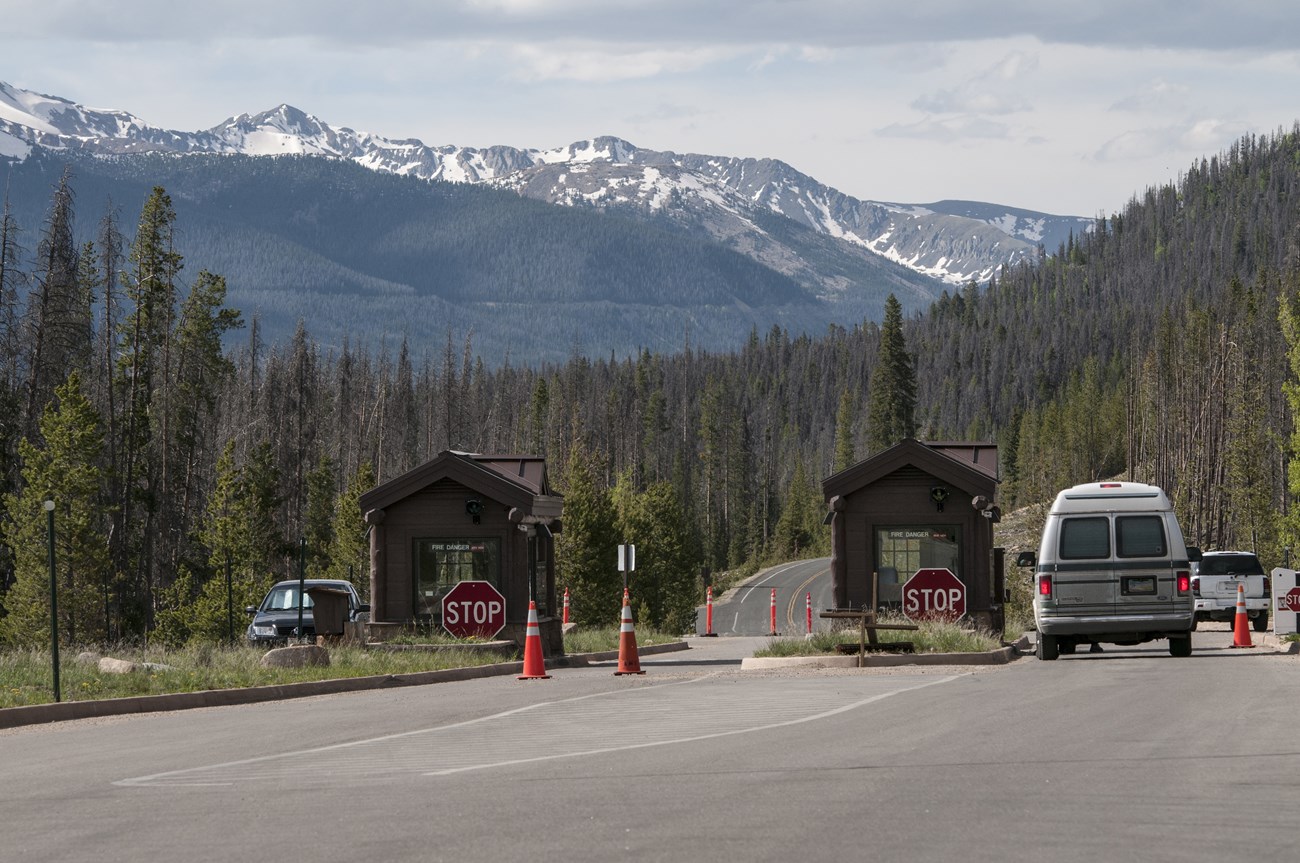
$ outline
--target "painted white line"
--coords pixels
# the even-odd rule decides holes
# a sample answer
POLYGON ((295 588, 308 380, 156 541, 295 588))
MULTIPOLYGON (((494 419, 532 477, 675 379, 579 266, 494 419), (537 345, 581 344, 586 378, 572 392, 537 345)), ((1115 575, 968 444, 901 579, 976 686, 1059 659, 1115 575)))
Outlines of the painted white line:
MULTIPOLYGON (((563 704, 616 694, 626 694, 627 691, 611 690, 606 692, 574 697, 551 702, 541 702, 452 724, 427 728, 336 744, 225 762, 177 771, 171 771, 115 781, 114 785, 124 786, 177 784, 185 786, 208 785, 228 785, 232 782, 216 782, 186 781, 171 783, 160 781, 164 778, 202 771, 213 771, 258 764, 277 760, 336 751, 473 726, 549 706, 563 704)), ((715 675, 716 673, 684 681, 676 681, 642 687, 638 690, 655 689, 699 682, 715 675)))
POLYGON ((736 601, 742 602, 747 598, 749 593, 761 586, 774 577, 782 573, 786 570, 806 561, 796 561, 790 563, 784 564, 775 568, 763 578, 742 588, 743 593, 738 593, 736 601))
POLYGON ((381 783, 402 776, 445 776, 466 772, 704 740, 804 723, 868 705, 896 694, 958 679, 962 674, 928 680, 849 677, 830 685, 817 678, 777 680, 759 677, 714 686, 681 688, 715 678, 716 674, 533 704, 441 726, 129 778, 112 783, 121 787, 178 787, 209 788, 256 783, 300 784, 304 782, 381 783), (611 729, 618 729, 616 740, 633 742, 603 743, 611 729))
POLYGON ((949 676, 928 681, 909 687, 875 695, 850 704, 828 710, 805 717, 750 727, 673 739, 591 749, 583 751, 490 762, 424 773, 427 776, 442 776, 465 772, 593 755, 613 753, 659 746, 674 745, 762 731, 801 724, 836 715, 903 693, 954 680, 959 676, 949 676))

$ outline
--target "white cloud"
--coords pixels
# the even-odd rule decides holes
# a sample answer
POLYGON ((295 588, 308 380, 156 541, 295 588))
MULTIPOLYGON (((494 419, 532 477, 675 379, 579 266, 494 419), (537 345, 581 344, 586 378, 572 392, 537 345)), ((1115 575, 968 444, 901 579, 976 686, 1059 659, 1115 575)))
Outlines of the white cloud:
POLYGON ((711 65, 733 59, 738 53, 735 49, 719 48, 648 48, 618 51, 599 46, 571 46, 532 44, 510 46, 506 52, 513 62, 512 79, 533 81, 566 80, 585 82, 616 81, 694 72, 711 65))
POLYGON ((960 117, 936 118, 932 117, 911 123, 896 123, 887 125, 876 130, 876 134, 882 137, 926 139, 940 141, 957 142, 970 138, 1000 139, 1007 138, 1010 133, 1010 127, 1003 123, 976 116, 958 116, 960 117))

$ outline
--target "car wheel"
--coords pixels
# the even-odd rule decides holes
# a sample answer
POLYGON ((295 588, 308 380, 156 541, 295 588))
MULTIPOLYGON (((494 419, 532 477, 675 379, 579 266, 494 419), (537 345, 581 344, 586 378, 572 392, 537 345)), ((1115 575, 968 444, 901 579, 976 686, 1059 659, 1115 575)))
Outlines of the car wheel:
POLYGON ((1182 637, 1171 637, 1169 640, 1169 650, 1171 655, 1177 657, 1187 657, 1192 655, 1192 642, 1190 634, 1182 637))
POLYGON ((1038 659, 1048 661, 1056 660, 1059 655, 1059 644, 1056 637, 1038 632, 1036 640, 1036 655, 1038 659))
POLYGON ((1254 632, 1265 632, 1268 628, 1268 618, 1266 614, 1261 614, 1252 619, 1254 632))

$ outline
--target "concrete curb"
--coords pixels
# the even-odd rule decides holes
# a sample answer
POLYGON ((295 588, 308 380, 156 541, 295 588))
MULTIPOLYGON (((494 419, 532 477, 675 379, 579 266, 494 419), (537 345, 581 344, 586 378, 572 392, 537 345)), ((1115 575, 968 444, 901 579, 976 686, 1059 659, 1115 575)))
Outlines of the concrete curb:
MULTIPOLYGON (((1030 648, 1030 639, 1022 635, 1015 644, 979 654, 868 654, 863 657, 862 668, 895 668, 899 665, 1004 665, 1021 656, 1030 648)), ((748 659, 741 660, 740 671, 760 671, 773 668, 852 668, 858 668, 858 656, 822 655, 818 656, 752 656, 748 659)))
MULTIPOLYGON (((522 660, 485 665, 396 675, 383 675, 231 689, 82 701, 71 701, 0 709, 0 729, 78 719, 223 706, 241 705, 346 692, 424 685, 522 673, 522 660)), ((618 658, 618 651, 554 657, 556 667, 583 667, 590 663, 618 658)), ((643 655, 689 649, 685 641, 639 648, 638 655, 643 655)))
MULTIPOLYGON (((599 662, 616 661, 619 657, 619 650, 594 653, 568 655, 562 659, 560 664, 569 667, 582 667, 599 662)), ((685 641, 648 646, 638 646, 638 657, 691 649, 685 641)))
POLYGON ((752 657, 742 660, 741 670, 766 670, 795 667, 826 668, 874 668, 908 666, 955 665, 1001 665, 1009 663, 1022 654, 1017 645, 1011 645, 993 651, 978 653, 918 654, 869 654, 863 657, 863 666, 858 666, 858 655, 831 655, 780 657, 752 657))

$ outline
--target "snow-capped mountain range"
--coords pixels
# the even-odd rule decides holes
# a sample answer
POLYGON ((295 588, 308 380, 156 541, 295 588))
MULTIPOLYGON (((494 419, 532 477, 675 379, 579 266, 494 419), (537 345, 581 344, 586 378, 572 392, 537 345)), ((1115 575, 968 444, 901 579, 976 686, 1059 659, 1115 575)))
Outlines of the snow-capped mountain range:
POLYGON ((146 153, 274 155, 315 155, 349 160, 376 171, 433 180, 490 185, 558 205, 627 208, 699 226, 719 242, 816 288, 818 294, 831 298, 852 288, 844 276, 819 271, 765 226, 773 216, 783 217, 835 244, 840 255, 876 256, 953 286, 988 279, 998 267, 1038 253, 1040 246, 1052 253, 1069 234, 1089 230, 1092 219, 1050 215, 991 204, 956 201, 919 205, 864 201, 842 193, 777 160, 725 157, 644 150, 616 137, 600 137, 549 150, 490 147, 429 146, 415 139, 392 139, 329 124, 288 104, 256 115, 242 114, 205 131, 183 132, 158 128, 125 111, 93 109, 0 82, 0 159, 23 160, 37 147, 117 156, 146 153))

